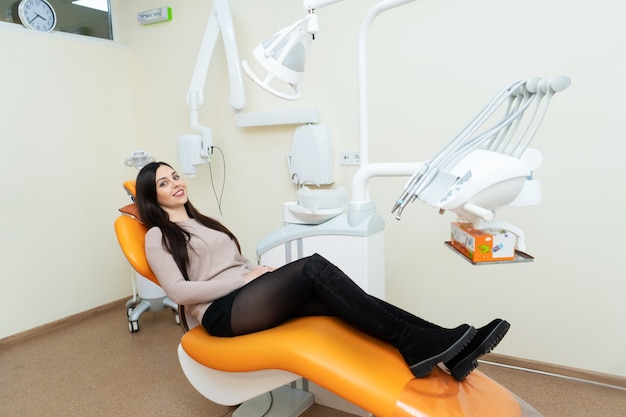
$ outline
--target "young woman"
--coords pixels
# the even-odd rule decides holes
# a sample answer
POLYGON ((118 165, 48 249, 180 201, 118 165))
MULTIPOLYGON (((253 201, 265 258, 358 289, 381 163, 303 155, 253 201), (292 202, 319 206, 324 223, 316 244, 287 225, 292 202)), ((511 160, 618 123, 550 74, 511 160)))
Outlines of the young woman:
POLYGON ((477 359, 495 347, 508 330, 510 324, 498 318, 478 330, 467 324, 450 329, 437 326, 383 301, 367 294, 337 267, 318 254, 295 261, 277 269, 255 265, 242 255, 237 239, 229 229, 216 220, 201 214, 189 201, 185 182, 171 166, 163 162, 154 162, 145 166, 138 175, 136 183, 136 201, 141 219, 149 228, 144 243, 148 261, 164 290, 172 300, 185 307, 211 335, 229 337, 260 331, 276 326, 291 318, 316 315, 330 315, 339 317, 352 326, 397 348, 416 377, 427 376, 436 364, 443 362, 455 379, 462 381, 477 365, 477 359))

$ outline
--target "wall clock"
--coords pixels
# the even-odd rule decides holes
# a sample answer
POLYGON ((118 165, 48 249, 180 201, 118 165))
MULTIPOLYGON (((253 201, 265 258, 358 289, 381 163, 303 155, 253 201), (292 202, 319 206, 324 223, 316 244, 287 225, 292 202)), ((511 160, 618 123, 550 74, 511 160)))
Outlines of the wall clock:
POLYGON ((27 28, 43 32, 49 32, 53 30, 57 21, 55 10, 49 2, 45 0, 21 0, 17 3, 17 16, 20 22, 27 28))

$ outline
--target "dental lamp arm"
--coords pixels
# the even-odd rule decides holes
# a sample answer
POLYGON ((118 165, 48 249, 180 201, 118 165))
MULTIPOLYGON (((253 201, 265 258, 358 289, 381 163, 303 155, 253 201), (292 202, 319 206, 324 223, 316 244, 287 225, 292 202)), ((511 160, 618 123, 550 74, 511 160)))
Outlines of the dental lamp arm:
POLYGON ((205 83, 218 35, 221 33, 227 62, 230 89, 231 93, 230 104, 236 111, 244 108, 246 103, 238 51, 236 43, 234 28, 228 0, 214 0, 211 12, 198 55, 187 96, 187 101, 190 107, 197 106, 195 110, 203 104, 204 98, 205 83), (197 96, 196 100, 193 96, 197 96))
POLYGON ((212 138, 211 129, 200 125, 198 118, 198 111, 204 102, 205 83, 218 35, 221 33, 227 62, 231 94, 230 105, 236 110, 244 109, 246 102, 236 42, 233 23, 228 0, 214 0, 208 23, 202 41, 189 88, 186 99, 191 111, 190 124, 192 129, 199 131, 202 137, 202 158, 209 158, 212 150, 212 138))

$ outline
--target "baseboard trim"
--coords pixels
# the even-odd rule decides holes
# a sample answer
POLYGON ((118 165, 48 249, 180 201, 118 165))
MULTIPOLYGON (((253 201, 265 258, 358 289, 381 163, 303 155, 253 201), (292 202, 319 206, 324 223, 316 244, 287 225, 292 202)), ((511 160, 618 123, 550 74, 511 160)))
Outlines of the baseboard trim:
POLYGON ((4 348, 53 331, 94 316, 117 308, 125 308, 125 303, 131 297, 126 297, 126 298, 114 301, 98 307, 69 316, 25 331, 0 339, 0 350, 4 348))
POLYGON ((509 367, 527 371, 545 374, 595 384, 613 387, 616 388, 626 390, 626 377, 602 373, 537 361, 497 354, 491 353, 482 357, 480 362, 509 367))
MULTIPOLYGON (((604 385, 626 390, 626 377, 602 373, 548 363, 491 353, 482 357, 480 361, 486 363, 520 369, 525 371, 541 373, 596 384, 604 385)), ((91 317, 117 308, 124 309, 128 297, 98 307, 66 317, 62 319, 49 323, 0 339, 0 350, 4 348, 56 330, 91 317)))

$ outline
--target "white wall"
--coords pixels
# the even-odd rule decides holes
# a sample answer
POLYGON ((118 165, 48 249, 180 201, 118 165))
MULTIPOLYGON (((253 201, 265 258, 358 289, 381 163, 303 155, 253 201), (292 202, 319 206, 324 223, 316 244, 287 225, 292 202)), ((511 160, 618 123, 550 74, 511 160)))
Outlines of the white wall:
MULTIPOLYGON (((624 227, 619 221, 625 177, 620 158, 626 147, 618 136, 624 125, 621 109, 626 31, 620 23, 626 7, 621 1, 576 2, 531 0, 522 5, 511 0, 423 0, 383 14, 374 24, 369 41, 370 162, 424 160, 440 147, 499 89, 518 78, 563 74, 572 77, 572 88, 557 96, 534 143, 545 155, 544 166, 535 173, 544 183, 544 203, 538 207, 499 210, 498 217, 515 223, 527 232, 528 251, 537 258, 531 265, 470 266, 444 247, 452 215, 440 216, 419 202, 408 207, 401 221, 389 220, 386 233, 388 300, 433 321, 452 326, 466 320, 479 325, 498 315, 512 322, 512 330, 498 348, 498 353, 622 376, 626 376, 625 273, 619 250, 624 227)), ((26 174, 21 166, 28 153, 2 135, 13 153, 2 168, 29 177, 11 185, 9 204, 10 234, 3 233, 1 290, 10 295, 5 317, 16 317, 25 297, 40 307, 6 328, 3 320, 1 337, 124 296, 128 270, 109 227, 123 196, 118 189, 121 179, 135 174, 121 162, 132 149, 139 146, 162 159, 176 164, 175 137, 189 131, 185 95, 209 11, 209 2, 197 0, 172 1, 174 21, 150 26, 135 24, 136 12, 163 5, 150 0, 115 3, 121 42, 129 49, 84 44, 67 39, 2 30, 0 37, 4 50, 19 52, 16 42, 30 42, 40 53, 52 48, 63 57, 65 71, 77 68, 70 55, 88 54, 83 66, 98 56, 111 64, 104 73, 120 80, 105 87, 92 78, 88 89, 95 89, 100 109, 106 108, 113 123, 100 123, 89 148, 98 147, 101 159, 80 165, 75 160, 82 153, 88 121, 68 134, 66 125, 56 125, 39 166, 26 174), (55 247, 50 254, 38 249, 39 268, 31 260, 32 235, 51 223, 61 226, 67 204, 81 198, 93 206, 89 218, 76 209, 73 216, 83 216, 81 225, 57 235, 45 234, 35 244, 55 247), (43 193, 51 195, 45 207, 14 202, 43 193), (53 243, 68 235, 81 242, 71 250, 53 243), (65 182, 49 181, 60 169, 65 182), (56 189, 73 190, 60 198, 56 189), (73 188, 80 177, 81 194, 73 188), (88 262, 100 262, 97 269, 88 262)), ((219 44, 207 80, 206 100, 200 120, 214 130, 215 142, 226 154, 226 186, 220 216, 206 165, 189 184, 194 204, 224 221, 239 236, 247 255, 253 258, 257 239, 281 225, 281 202, 293 199, 284 156, 289 149, 293 127, 236 129, 228 100, 224 54, 219 44)), ((358 117, 356 71, 356 40, 361 20, 376 1, 347 1, 319 10, 322 28, 310 51, 300 102, 290 103, 271 97, 245 80, 249 111, 316 106, 320 110, 322 122, 331 126, 336 150, 358 149, 358 117)), ((302 15, 300 2, 279 0, 231 1, 242 59, 250 59, 253 45, 302 15)), ((386 213, 401 190, 405 179, 374 179, 369 187, 381 213, 386 213)), ((65 98, 74 78, 65 78, 53 121, 68 107, 87 117, 95 117, 90 108, 65 98)), ((340 168, 336 180, 349 186, 355 168, 340 168)), ((40 135, 14 126, 11 134, 34 142, 40 135)), ((221 185, 223 164, 217 156, 212 166, 216 186, 221 185)), ((21 73, 26 66, 14 60, 4 72, 21 73)), ((18 91, 2 98, 6 105, 21 98, 18 91)), ((36 87, 27 87, 31 96, 43 96, 36 87)), ((21 86, 29 79, 19 74, 21 86)))

